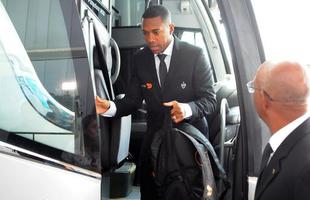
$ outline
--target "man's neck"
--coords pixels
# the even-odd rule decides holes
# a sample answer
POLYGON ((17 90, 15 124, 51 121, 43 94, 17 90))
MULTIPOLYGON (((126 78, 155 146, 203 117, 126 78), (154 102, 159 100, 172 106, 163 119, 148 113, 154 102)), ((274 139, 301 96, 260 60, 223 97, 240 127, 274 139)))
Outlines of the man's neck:
POLYGON ((270 128, 271 132, 272 135, 281 129, 294 121, 300 117, 306 114, 306 112, 300 112, 296 113, 294 112, 290 112, 292 113, 282 114, 284 113, 280 114, 272 115, 269 119, 267 123, 270 128))
POLYGON ((168 52, 171 52, 167 54, 171 54, 172 50, 173 47, 170 45, 173 45, 174 39, 172 35, 171 36, 171 37, 167 43, 167 44, 163 51, 158 54, 162 54, 166 52, 165 51, 169 48, 171 48, 171 51, 168 52))

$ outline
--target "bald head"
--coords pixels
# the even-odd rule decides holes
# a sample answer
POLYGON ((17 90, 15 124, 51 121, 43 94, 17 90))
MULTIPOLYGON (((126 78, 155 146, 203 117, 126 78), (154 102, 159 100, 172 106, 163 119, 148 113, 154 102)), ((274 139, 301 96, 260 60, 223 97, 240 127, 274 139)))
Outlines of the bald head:
POLYGON ((310 89, 309 88, 309 77, 308 70, 303 66, 298 63, 294 62, 285 61, 283 62, 274 63, 270 62, 266 62, 261 65, 257 73, 257 78, 259 82, 261 88, 269 95, 272 100, 279 102, 285 103, 302 104, 306 104, 310 89))
POLYGON ((258 114, 265 122, 273 133, 306 113, 308 109, 308 104, 307 102, 310 89, 309 88, 309 79, 308 70, 303 66, 295 62, 290 62, 287 61, 278 63, 268 62, 263 63, 258 69, 254 82, 255 87, 254 100, 255 106, 258 114))

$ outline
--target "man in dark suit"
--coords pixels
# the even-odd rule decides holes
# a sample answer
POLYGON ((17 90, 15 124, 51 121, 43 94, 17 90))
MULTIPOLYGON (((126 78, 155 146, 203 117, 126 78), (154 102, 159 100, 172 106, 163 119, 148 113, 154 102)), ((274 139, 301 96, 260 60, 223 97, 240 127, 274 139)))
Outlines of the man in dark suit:
POLYGON ((147 46, 137 53, 134 58, 132 76, 130 80, 130 85, 129 90, 123 99, 112 102, 96 97, 96 105, 97 113, 104 113, 103 116, 113 116, 118 117, 130 114, 140 107, 144 98, 147 108, 147 131, 142 146, 140 158, 141 162, 141 199, 150 200, 156 198, 156 189, 152 176, 150 147, 154 133, 161 128, 164 117, 164 107, 171 107, 171 117, 174 123, 180 123, 185 121, 190 123, 207 135, 208 131, 207 122, 204 115, 215 111, 216 99, 213 87, 214 82, 211 68, 207 64, 202 49, 181 41, 173 36, 174 26, 171 22, 170 12, 164 6, 151 6, 145 12, 142 17, 142 29, 147 46))
POLYGON ((272 134, 271 138, 265 148, 263 155, 261 169, 256 188, 255 195, 255 200, 306 200, 310 199, 310 122, 308 110, 308 96, 310 91, 309 84, 310 79, 306 67, 294 62, 283 62, 277 63, 265 62, 259 68, 254 80, 248 83, 249 92, 254 92, 254 101, 258 114, 268 126, 272 134))

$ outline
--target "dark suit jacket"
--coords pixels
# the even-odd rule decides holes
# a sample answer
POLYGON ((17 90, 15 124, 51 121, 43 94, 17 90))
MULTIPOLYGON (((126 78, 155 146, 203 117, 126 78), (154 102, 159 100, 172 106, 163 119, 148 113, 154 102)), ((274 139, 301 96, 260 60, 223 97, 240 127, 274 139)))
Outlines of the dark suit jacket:
POLYGON ((284 140, 273 155, 266 168, 260 176, 257 185, 255 195, 255 200, 310 200, 310 119, 308 119, 296 129, 284 140))
POLYGON ((189 121, 189 122, 205 133, 207 125, 205 114, 213 112, 215 110, 216 100, 213 85, 214 84, 212 71, 205 59, 202 49, 181 41, 175 38, 171 61, 165 84, 163 89, 160 87, 156 72, 154 56, 150 49, 147 47, 138 52, 134 58, 132 76, 130 82, 129 90, 123 99, 115 101, 117 109, 116 116, 122 116, 130 114, 140 107, 144 98, 147 106, 147 121, 148 131, 154 132, 161 128, 163 119, 163 102, 168 102, 174 100, 184 103, 188 103, 192 110, 193 114, 189 121))

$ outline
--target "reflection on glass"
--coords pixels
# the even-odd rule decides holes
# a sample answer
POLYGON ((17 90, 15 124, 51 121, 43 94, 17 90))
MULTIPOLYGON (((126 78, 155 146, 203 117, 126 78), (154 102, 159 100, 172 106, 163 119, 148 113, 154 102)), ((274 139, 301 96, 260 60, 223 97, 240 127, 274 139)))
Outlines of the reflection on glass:
POLYGON ((7 131, 11 138, 16 139, 14 145, 25 148, 21 145, 25 144, 29 150, 61 160, 65 160, 72 164, 76 163, 89 169, 99 170, 99 141, 96 134, 96 122, 93 117, 86 117, 93 111, 93 95, 89 78, 89 66, 80 21, 74 1, 44 0, 23 1, 13 0, 3 5, 0 0, 0 22, 1 26, 0 39, 0 129, 7 131), (61 153, 56 152, 51 147, 59 149, 61 153), (23 140, 23 144, 18 142, 23 140))
POLYGON ((63 89, 61 90, 67 91, 71 91, 76 89, 76 82, 63 82, 61 88, 63 89))
POLYGON ((49 121, 60 127, 70 131, 74 130, 73 129, 74 117, 74 113, 67 109, 61 105, 50 96, 46 90, 42 87, 40 82, 34 76, 34 75, 28 72, 24 71, 19 67, 21 64, 16 57, 10 56, 9 59, 14 71, 16 79, 25 96, 34 109, 47 119, 49 121))

